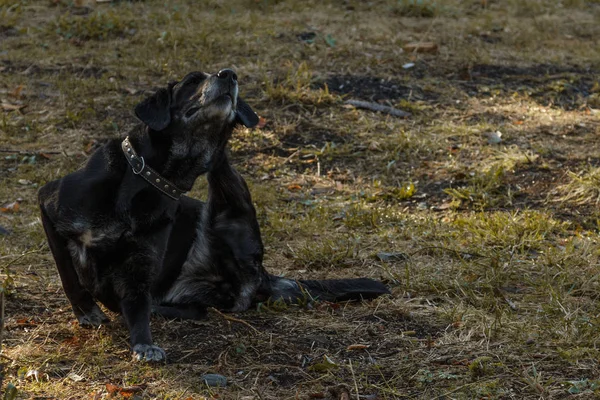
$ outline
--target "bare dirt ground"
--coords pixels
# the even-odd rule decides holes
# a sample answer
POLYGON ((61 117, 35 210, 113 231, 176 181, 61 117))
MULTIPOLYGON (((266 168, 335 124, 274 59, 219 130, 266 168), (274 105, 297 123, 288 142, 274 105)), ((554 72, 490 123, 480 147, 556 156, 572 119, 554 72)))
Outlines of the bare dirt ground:
MULTIPOLYGON (((0 277, 6 307, 1 358, 4 398, 34 399, 125 398, 152 399, 521 399, 594 398, 599 395, 600 253, 600 3, 596 0, 449 0, 313 1, 237 0, 180 1, 0 0, 0 277), (152 319, 155 342, 167 350, 168 362, 158 366, 131 362, 126 330, 115 314, 112 323, 93 331, 78 327, 64 295, 37 216, 36 193, 40 186, 77 168, 107 138, 125 135, 136 122, 131 108, 153 90, 193 70, 216 71, 226 66, 237 69, 243 96, 267 122, 258 130, 238 129, 231 143, 232 158, 251 186, 266 246, 266 266, 272 272, 298 278, 368 276, 386 282, 394 294, 365 304, 310 303, 301 307, 262 304, 254 310, 226 317, 216 312, 199 322, 152 319), (346 106, 347 99, 370 101, 412 112, 405 119, 346 106), (200 377, 207 373, 221 374, 229 380, 226 388, 208 388, 200 377), (431 52, 411 51, 406 45, 432 42, 431 52)), ((191 195, 202 197, 206 188, 201 177, 191 195)))

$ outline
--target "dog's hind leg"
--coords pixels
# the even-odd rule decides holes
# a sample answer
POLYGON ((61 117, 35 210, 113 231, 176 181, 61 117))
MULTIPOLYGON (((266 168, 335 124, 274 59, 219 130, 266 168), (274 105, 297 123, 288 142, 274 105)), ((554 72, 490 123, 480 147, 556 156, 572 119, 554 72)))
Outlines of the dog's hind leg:
POLYGON ((55 228, 53 223, 48 216, 43 206, 41 208, 41 217, 44 229, 48 240, 49 246, 57 266, 65 293, 72 306, 75 315, 80 325, 85 326, 97 326, 109 322, 109 318, 103 313, 94 300, 92 296, 81 284, 77 273, 73 264, 73 260, 67 245, 67 240, 58 233, 55 228))

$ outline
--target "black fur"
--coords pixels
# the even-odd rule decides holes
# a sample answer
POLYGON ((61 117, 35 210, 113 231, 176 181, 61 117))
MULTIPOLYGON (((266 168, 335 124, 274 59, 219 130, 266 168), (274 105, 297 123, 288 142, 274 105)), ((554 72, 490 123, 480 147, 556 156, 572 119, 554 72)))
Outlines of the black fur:
POLYGON ((384 285, 366 278, 322 281, 294 281, 269 275, 262 266, 263 248, 255 210, 245 181, 228 162, 225 147, 235 125, 240 122, 252 128, 259 119, 249 106, 238 97, 237 76, 229 69, 214 75, 196 72, 187 75, 182 81, 171 84, 140 103, 135 110, 143 125, 128 133, 132 146, 148 165, 181 189, 189 191, 198 176, 207 172, 209 194, 206 203, 183 196, 178 202, 168 197, 132 172, 120 147, 121 139, 111 141, 91 156, 84 168, 40 188, 39 196, 43 224, 67 297, 80 324, 96 326, 109 320, 95 302, 99 301, 109 309, 122 314, 129 329, 135 359, 160 361, 166 357, 164 351, 152 342, 149 324, 151 310, 170 318, 202 318, 208 306, 227 311, 244 311, 254 302, 268 298, 295 301, 306 296, 332 301, 369 299, 389 292, 384 285))

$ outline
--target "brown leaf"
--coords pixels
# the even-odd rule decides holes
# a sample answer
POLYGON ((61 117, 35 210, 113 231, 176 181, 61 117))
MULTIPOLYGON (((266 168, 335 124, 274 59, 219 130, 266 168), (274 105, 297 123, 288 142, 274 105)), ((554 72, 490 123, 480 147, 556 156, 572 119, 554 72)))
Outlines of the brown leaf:
POLYGON ((77 346, 80 344, 80 340, 78 336, 72 336, 72 337, 64 339, 61 343, 67 345, 72 346, 77 346))
POLYGON ((1 207, 0 208, 0 212, 6 213, 10 212, 15 213, 19 211, 20 205, 19 206, 20 202, 18 201, 17 201, 10 203, 6 204, 1 207))
POLYGON ((368 348, 369 347, 368 345, 360 344, 352 344, 354 345, 349 345, 347 348, 347 350, 351 351, 354 350, 363 350, 368 348))
POLYGON ((98 392, 93 392, 89 395, 89 399, 92 400, 98 400, 102 399, 102 391, 96 391, 98 392))
POLYGON ((122 388, 119 390, 119 394, 124 398, 128 398, 132 397, 135 393, 141 392, 144 388, 137 386, 131 386, 133 387, 122 388))
POLYGON ((27 107, 27 105, 21 104, 12 104, 4 102, 2 102, 1 105, 2 109, 6 111, 20 111, 25 108, 27 107))
POLYGON ((259 116, 259 121, 257 125, 256 126, 257 129, 261 129, 264 128, 267 122, 266 118, 259 116))
POLYGON ((340 396, 339 400, 350 400, 350 394, 348 390, 347 389, 343 389, 340 395, 340 396))
POLYGON ((90 154, 91 153, 95 150, 97 145, 97 141, 95 139, 91 139, 85 146, 84 151, 86 154, 90 154))
POLYGON ((11 95, 12 96, 18 99, 21 97, 21 94, 24 86, 22 84, 17 87, 14 91, 10 93, 11 95))
POLYGON ((414 43, 409 43, 403 46, 404 51, 408 53, 414 53, 412 52, 421 53, 435 53, 438 51, 438 47, 436 43, 430 42, 412 42, 414 43))
POLYGON ((445 202, 443 203, 437 207, 435 208, 438 210, 444 210, 452 208, 453 204, 452 202, 445 202))
POLYGON ((287 186, 287 188, 288 190, 293 191, 301 190, 302 187, 300 185, 296 184, 291 184, 287 186))
POLYGON ((105 386, 107 391, 110 396, 115 395, 121 388, 118 386, 107 383, 105 386))

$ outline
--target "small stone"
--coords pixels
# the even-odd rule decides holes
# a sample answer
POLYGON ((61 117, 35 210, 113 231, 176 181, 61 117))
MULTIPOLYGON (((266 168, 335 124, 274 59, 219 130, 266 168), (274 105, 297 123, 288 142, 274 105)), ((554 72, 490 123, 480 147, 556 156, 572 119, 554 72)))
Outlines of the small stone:
POLYGON ((212 387, 225 387, 227 384, 227 378, 224 376, 217 374, 206 374, 201 376, 201 378, 207 386, 212 387))
POLYGON ((496 131, 494 132, 489 132, 486 134, 488 141, 489 144, 498 144, 502 142, 502 134, 500 131, 496 131))

